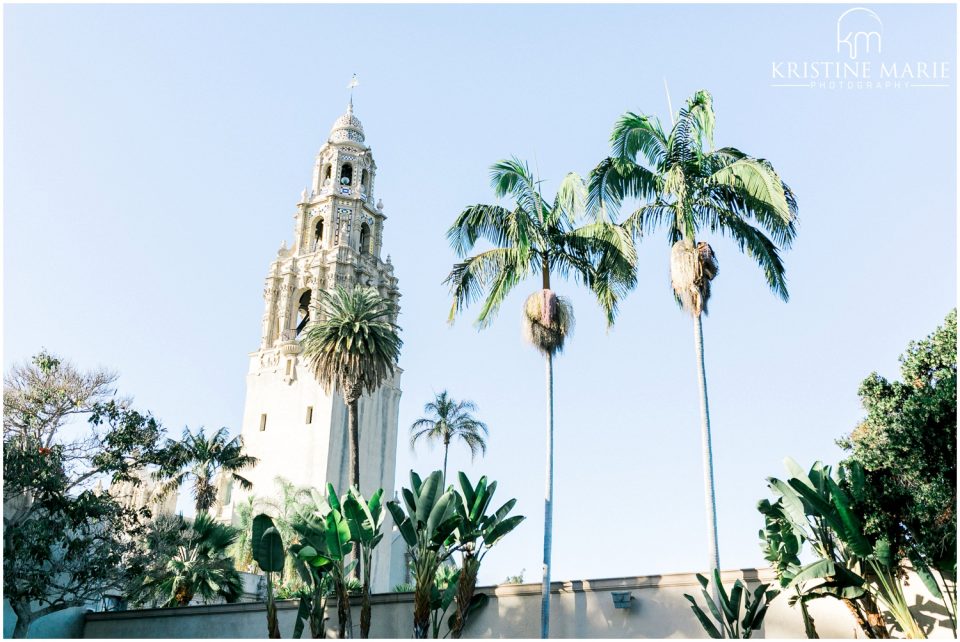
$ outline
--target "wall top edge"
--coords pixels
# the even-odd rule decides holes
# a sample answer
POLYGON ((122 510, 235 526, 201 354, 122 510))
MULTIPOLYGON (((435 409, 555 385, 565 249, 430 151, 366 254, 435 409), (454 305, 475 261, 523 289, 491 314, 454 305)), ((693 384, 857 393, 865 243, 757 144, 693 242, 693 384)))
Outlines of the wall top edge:
MULTIPOLYGON (((672 574, 561 581, 551 582, 551 594, 600 592, 620 590, 699 586, 695 573, 674 573, 672 574)), ((194 616, 240 612, 260 612, 264 607, 264 602, 246 602, 231 604, 203 605, 182 607, 139 609, 126 611, 86 613, 86 621, 184 616, 194 616)), ((520 584, 477 587, 477 591, 493 596, 540 595, 541 583, 520 584)), ((770 581, 776 578, 771 568, 749 568, 722 571, 721 576, 725 583, 740 579, 746 582, 770 581)), ((371 595, 371 604, 404 603, 413 603, 413 593, 385 593, 371 595)), ((277 601, 277 610, 296 610, 300 604, 296 599, 277 601)), ((327 604, 334 605, 336 600, 331 597, 327 604)))

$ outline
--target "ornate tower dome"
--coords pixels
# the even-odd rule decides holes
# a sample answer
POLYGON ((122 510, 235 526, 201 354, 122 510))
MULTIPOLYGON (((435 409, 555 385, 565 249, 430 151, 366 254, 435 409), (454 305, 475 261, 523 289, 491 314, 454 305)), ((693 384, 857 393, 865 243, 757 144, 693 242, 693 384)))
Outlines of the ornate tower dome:
POLYGON ((365 140, 365 136, 361 122, 353 113, 352 98, 346 112, 337 119, 331 129, 329 137, 329 141, 333 143, 352 142, 363 145, 365 140))

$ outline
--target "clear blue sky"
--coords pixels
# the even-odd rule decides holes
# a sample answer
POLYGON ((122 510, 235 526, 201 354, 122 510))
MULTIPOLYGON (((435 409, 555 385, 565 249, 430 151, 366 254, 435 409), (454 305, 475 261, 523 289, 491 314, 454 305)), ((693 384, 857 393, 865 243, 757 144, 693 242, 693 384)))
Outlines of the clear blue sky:
MULTIPOLYGON (((804 464, 842 456, 834 441, 859 421, 858 383, 874 369, 893 377, 905 343, 930 332, 956 303, 956 221, 956 19, 954 6, 875 6, 884 23, 884 60, 951 61, 950 87, 848 91, 769 87, 771 60, 835 60, 836 20, 846 5, 768 6, 44 6, 4 6, 4 367, 46 346, 82 366, 105 365, 119 370, 121 387, 177 434, 184 425, 240 428, 248 352, 258 347, 264 274, 282 240, 292 241, 292 216, 320 145, 347 102, 346 84, 354 71, 362 80, 354 101, 379 167, 377 190, 386 207, 385 252, 392 255, 403 295, 404 372, 398 471, 439 467, 441 452, 410 453, 405 430, 436 391, 474 399, 491 428, 489 455, 472 466, 462 448, 451 453, 451 465, 500 480, 501 500, 514 496, 528 521, 487 558, 480 581, 496 582, 525 568, 527 581, 540 577, 545 392, 542 359, 520 339, 519 307, 532 282, 510 298, 493 327, 478 333, 467 318, 450 328, 444 323, 450 300, 441 283, 454 260, 443 231, 466 204, 491 200, 487 167, 510 154, 536 162, 548 192, 571 169, 586 174, 607 152, 611 125, 626 109, 668 116, 662 79, 667 78, 675 107, 701 87, 714 93, 718 142, 770 159, 798 194, 801 221, 797 243, 785 256, 792 299, 785 305, 766 290, 760 271, 727 241, 713 242, 722 264, 704 331, 713 420, 722 565, 730 568, 760 565, 756 503, 788 454, 804 464)), ((661 235, 641 244, 639 284, 610 333, 591 299, 571 283, 556 286, 574 301, 579 325, 567 351, 557 362, 555 580, 695 571, 707 564, 692 323, 676 309, 668 287, 668 245, 661 235)))

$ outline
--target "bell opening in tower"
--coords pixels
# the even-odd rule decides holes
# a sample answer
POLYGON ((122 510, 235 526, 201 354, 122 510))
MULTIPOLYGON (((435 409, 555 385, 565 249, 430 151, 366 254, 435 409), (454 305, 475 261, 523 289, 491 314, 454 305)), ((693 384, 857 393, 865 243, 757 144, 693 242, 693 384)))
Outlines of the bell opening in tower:
POLYGON ((352 184, 352 179, 353 169, 351 163, 344 163, 341 169, 341 177, 340 181, 341 185, 348 186, 352 184))
POLYGON ((321 247, 323 240, 324 226, 324 222, 322 218, 316 223, 314 234, 313 250, 315 250, 321 247))
POLYGON ((360 240, 359 251, 366 254, 370 254, 370 228, 367 223, 362 223, 360 230, 360 240))
POLYGON ((309 322, 310 320, 310 313, 309 309, 311 298, 311 291, 307 290, 300 298, 298 308, 298 321, 296 329, 296 334, 299 336, 309 322))

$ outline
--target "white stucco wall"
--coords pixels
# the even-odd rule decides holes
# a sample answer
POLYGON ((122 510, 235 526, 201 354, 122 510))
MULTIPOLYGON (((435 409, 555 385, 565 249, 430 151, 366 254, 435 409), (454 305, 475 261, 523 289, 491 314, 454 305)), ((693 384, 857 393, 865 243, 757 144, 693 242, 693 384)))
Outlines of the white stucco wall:
MULTIPOLYGON (((700 594, 694 574, 671 574, 659 576, 634 577, 554 583, 551 613, 551 638, 706 638, 683 593, 700 594), (634 598, 629 609, 614 609, 612 591, 630 591, 634 598)), ((235 638, 266 637, 266 620, 264 604, 246 604, 87 615, 84 637, 109 638, 136 637, 230 637, 235 638)), ((540 587, 537 583, 483 588, 492 597, 488 603, 468 624, 464 635, 469 638, 539 638, 540 587)), ((373 596, 371 638, 410 638, 412 626, 412 594, 391 594, 373 596)), ((811 609, 821 638, 851 638, 862 636, 844 605, 832 598, 812 602, 811 609)), ((800 610, 788 606, 788 596, 783 594, 772 603, 763 628, 754 638, 805 638, 800 610)), ((909 595, 915 614, 932 638, 953 638, 942 616, 936 615, 937 608, 920 592, 909 595)), ((750 586, 770 578, 769 570, 749 570, 724 572, 724 584, 732 584, 738 577, 746 580, 750 586)), ((294 624, 297 603, 290 601, 280 604, 278 609, 282 636, 289 637, 294 624)), ((328 603, 328 622, 336 624, 336 604, 328 603)), ((353 623, 359 625, 359 613, 356 609, 353 623)))

